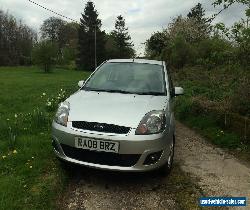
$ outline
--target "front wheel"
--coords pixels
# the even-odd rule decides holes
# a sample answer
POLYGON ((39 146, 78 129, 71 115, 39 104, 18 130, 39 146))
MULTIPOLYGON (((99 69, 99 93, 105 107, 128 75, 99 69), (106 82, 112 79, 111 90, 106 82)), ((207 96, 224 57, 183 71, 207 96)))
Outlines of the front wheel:
POLYGON ((173 136, 173 140, 169 146, 169 153, 167 161, 159 170, 160 174, 164 176, 165 176, 169 175, 172 169, 174 155, 174 151, 175 143, 174 138, 173 136))

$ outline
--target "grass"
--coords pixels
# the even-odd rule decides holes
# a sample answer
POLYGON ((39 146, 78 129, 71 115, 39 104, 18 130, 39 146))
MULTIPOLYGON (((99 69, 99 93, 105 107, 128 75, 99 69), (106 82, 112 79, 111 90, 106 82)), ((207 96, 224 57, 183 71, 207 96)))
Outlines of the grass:
POLYGON ((63 188, 66 178, 59 166, 52 151, 50 135, 50 129, 51 123, 57 103, 62 100, 71 93, 77 90, 77 80, 84 79, 89 73, 74 71, 68 71, 59 69, 50 74, 43 73, 38 69, 34 67, 0 67, 0 82, 1 86, 0 95, 0 205, 1 209, 54 209, 56 196, 63 188))

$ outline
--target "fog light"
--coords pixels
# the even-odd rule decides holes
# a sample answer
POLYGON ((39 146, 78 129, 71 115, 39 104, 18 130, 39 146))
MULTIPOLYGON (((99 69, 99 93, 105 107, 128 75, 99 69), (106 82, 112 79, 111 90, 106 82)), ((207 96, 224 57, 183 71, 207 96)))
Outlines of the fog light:
POLYGON ((157 152, 153 153, 152 153, 147 156, 144 162, 144 165, 148 165, 156 163, 160 158, 162 153, 162 151, 157 152))

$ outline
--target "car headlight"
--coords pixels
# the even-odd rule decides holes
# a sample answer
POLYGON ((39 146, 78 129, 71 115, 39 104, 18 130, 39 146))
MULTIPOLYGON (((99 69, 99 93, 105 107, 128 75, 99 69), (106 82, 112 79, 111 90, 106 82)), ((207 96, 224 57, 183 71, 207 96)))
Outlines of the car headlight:
POLYGON ((166 119, 164 111, 160 110, 158 111, 152 111, 146 114, 141 121, 135 132, 136 135, 143 135, 154 134, 162 132, 165 129, 166 125, 166 119))
POLYGON ((70 107, 70 106, 69 102, 65 102, 67 101, 60 103, 59 107, 57 111, 54 119, 56 123, 57 123, 66 127, 67 126, 68 118, 70 107))

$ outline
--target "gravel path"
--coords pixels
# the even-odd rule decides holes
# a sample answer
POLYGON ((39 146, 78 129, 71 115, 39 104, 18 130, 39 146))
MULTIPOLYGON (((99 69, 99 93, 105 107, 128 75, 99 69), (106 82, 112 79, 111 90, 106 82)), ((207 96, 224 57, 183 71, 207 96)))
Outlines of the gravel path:
POLYGON ((171 210, 180 209, 175 203, 173 195, 169 194, 165 188, 164 179, 151 173, 147 174, 116 173, 78 168, 78 170, 74 172, 73 180, 67 193, 64 197, 67 198, 63 203, 62 209, 103 209, 107 210, 110 209, 114 210, 123 209, 167 209, 171 210))
MULTIPOLYGON (((162 178, 153 173, 136 174, 108 172, 79 167, 73 167, 71 174, 71 181, 66 193, 60 200, 59 209, 110 209, 170 209, 168 210, 183 209, 176 199, 180 183, 171 183, 173 190, 167 184, 171 178, 162 178)), ((193 131, 180 123, 177 123, 176 154, 175 161, 180 167, 184 171, 174 170, 171 177, 181 173, 188 173, 192 180, 197 180, 198 185, 205 196, 246 196, 250 199, 250 169, 231 156, 227 154, 220 149, 208 143, 193 131)), ((197 200, 197 197, 192 197, 192 193, 190 199, 197 200)), ((185 208, 189 210, 194 208, 185 208)))
POLYGON ((202 189, 207 196, 241 196, 250 198, 250 169, 232 156, 225 152, 221 149, 214 146, 208 143, 200 136, 192 130, 177 122, 177 135, 176 160, 180 163, 181 169, 186 172, 190 173, 191 176, 199 178, 198 184, 202 189))

